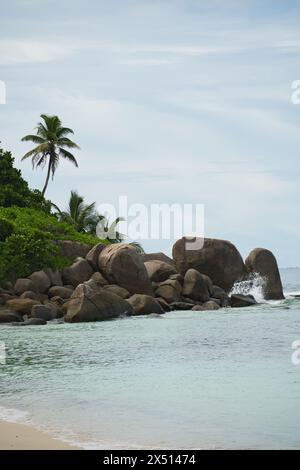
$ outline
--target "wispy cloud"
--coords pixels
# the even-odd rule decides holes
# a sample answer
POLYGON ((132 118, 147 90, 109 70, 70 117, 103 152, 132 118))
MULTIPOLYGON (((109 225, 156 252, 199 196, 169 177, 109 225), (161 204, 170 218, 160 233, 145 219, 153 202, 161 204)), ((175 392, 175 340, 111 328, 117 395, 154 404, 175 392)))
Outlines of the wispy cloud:
POLYGON ((66 44, 62 45, 58 43, 38 41, 36 40, 2 40, 0 42, 0 65, 5 66, 16 65, 28 63, 48 62, 61 59, 67 56, 76 50, 74 46, 66 44))
POLYGON ((131 66, 154 66, 171 65, 177 62, 174 60, 158 59, 154 59, 148 58, 140 59, 136 58, 138 59, 128 59, 120 60, 120 64, 131 66))

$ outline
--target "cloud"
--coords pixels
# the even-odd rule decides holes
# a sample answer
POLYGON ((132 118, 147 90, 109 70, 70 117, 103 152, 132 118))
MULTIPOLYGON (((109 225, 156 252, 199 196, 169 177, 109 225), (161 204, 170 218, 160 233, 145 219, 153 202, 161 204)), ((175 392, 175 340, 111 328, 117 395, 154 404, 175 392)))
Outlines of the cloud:
POLYGON ((120 63, 125 65, 132 66, 152 66, 171 65, 175 63, 175 61, 173 60, 158 59, 154 59, 148 58, 150 59, 144 58, 146 59, 133 59, 121 60, 120 63))
POLYGON ((0 42, 0 65, 3 66, 19 65, 29 63, 40 63, 49 62, 62 59, 71 54, 76 50, 76 47, 69 44, 63 44, 33 40, 20 40, 2 39, 0 42))

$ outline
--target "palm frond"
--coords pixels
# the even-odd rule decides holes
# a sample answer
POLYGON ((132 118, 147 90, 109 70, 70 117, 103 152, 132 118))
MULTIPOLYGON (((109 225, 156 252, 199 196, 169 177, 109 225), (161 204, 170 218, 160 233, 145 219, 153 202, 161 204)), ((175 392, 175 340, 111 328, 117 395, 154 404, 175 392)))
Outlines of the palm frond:
POLYGON ((41 144, 45 142, 45 139, 37 135, 26 135, 20 140, 26 142, 26 141, 30 141, 37 144, 41 144))
POLYGON ((59 148, 59 154, 64 158, 68 160, 73 163, 77 168, 78 166, 78 164, 76 159, 73 154, 66 150, 60 147, 59 148))
POLYGON ((44 121, 46 125, 46 129, 51 132, 54 132, 61 127, 61 121, 58 116, 54 115, 55 116, 51 116, 46 114, 41 114, 41 117, 44 121))
POLYGON ((64 137, 69 134, 74 134, 74 131, 70 128, 64 127, 60 127, 60 129, 58 129, 57 134, 58 138, 64 137))
POLYGON ((59 138, 57 142, 60 147, 75 148, 79 149, 79 146, 74 142, 68 138, 64 137, 60 138, 59 138))

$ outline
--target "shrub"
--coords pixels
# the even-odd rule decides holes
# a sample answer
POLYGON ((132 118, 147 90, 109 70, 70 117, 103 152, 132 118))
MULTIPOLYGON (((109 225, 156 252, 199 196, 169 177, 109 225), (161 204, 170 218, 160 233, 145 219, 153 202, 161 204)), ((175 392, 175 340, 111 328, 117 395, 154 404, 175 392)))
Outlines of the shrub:
POLYGON ((51 202, 45 200, 40 191, 30 189, 27 182, 21 177, 21 171, 13 167, 14 159, 10 153, 0 148, 0 206, 7 207, 13 206, 13 205, 21 207, 30 207, 45 211, 50 213, 51 207, 51 202))
POLYGON ((14 224, 8 220, 4 218, 0 218, 0 242, 2 242, 6 240, 14 231, 14 224))
POLYGON ((1 238, 0 245, 0 284, 4 284, 5 281, 14 281, 19 277, 26 277, 34 271, 48 267, 57 269, 70 264, 70 259, 66 259, 61 255, 58 243, 61 240, 69 240, 81 242, 93 246, 101 240, 91 235, 77 232, 73 226, 58 221, 55 216, 34 209, 15 207, 4 208, 0 206, 0 221, 5 220, 8 225, 14 230, 1 238))
POLYGON ((9 279, 14 281, 19 277, 25 277, 34 271, 41 269, 47 266, 54 268, 60 267, 60 259, 58 255, 58 247, 54 245, 49 234, 36 230, 32 230, 31 232, 25 231, 21 233, 13 233, 2 245, 0 260, 0 281, 3 282, 9 279))
POLYGON ((53 241, 60 240, 72 240, 77 241, 91 245, 93 245, 100 240, 90 234, 78 233, 74 227, 64 222, 59 222, 55 216, 38 210, 29 208, 11 207, 5 208, 0 206, 0 219, 4 218, 8 221, 14 224, 16 232, 24 232, 29 233, 33 230, 38 230, 44 233, 49 233, 53 241))

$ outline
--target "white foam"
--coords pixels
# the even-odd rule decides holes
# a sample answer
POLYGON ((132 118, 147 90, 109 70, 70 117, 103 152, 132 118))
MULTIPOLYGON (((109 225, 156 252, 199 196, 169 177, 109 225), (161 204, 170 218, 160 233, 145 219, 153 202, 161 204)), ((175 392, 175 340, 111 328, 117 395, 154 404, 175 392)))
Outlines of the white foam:
POLYGON ((6 408, 2 406, 0 406, 0 420, 1 420, 13 423, 28 424, 30 423, 29 414, 27 411, 24 411, 16 409, 10 408, 6 408))
POLYGON ((265 279, 257 273, 253 273, 247 280, 236 282, 232 288, 230 294, 235 294, 252 295, 258 303, 266 303, 263 293, 265 283, 265 279))

